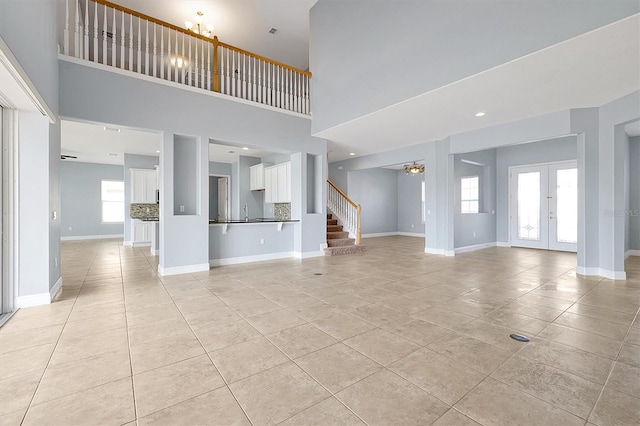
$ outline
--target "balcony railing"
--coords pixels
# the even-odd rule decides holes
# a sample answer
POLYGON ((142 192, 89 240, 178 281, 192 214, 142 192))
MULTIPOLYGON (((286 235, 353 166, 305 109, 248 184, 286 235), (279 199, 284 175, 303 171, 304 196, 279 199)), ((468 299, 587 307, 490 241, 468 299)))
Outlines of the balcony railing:
POLYGON ((65 17, 62 46, 65 55, 173 82, 303 114, 310 115, 310 100, 309 96, 311 73, 261 56, 219 41, 217 37, 209 38, 138 12, 104 0, 66 0, 65 17))

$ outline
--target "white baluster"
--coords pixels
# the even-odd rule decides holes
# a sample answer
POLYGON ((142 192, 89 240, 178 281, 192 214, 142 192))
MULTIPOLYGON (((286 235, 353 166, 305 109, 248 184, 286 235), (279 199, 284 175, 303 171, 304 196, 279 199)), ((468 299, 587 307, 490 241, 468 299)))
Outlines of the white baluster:
POLYGON ((204 89, 206 88, 205 75, 206 77, 205 68, 205 56, 204 51, 206 42, 202 41, 201 42, 201 72, 200 76, 201 84, 200 88, 204 89))
POLYGON ((133 66, 133 52, 134 48, 133 25, 133 19, 134 19, 133 15, 130 15, 129 18, 130 25, 129 32, 129 53, 128 57, 129 59, 129 63, 128 70, 133 71, 134 67, 133 66))
POLYGON ((116 12, 116 11, 117 10, 113 9, 112 18, 112 38, 111 42, 112 48, 112 59, 111 59, 113 67, 117 67, 117 43, 116 45, 117 37, 116 12))
POLYGON ((93 3, 94 7, 94 20, 93 43, 93 62, 99 62, 99 54, 98 31, 98 5, 97 3, 93 3))
POLYGON ((122 12, 121 27, 121 35, 120 56, 120 68, 124 70, 126 69, 125 62, 125 14, 126 13, 122 12))
POLYGON ((146 75, 150 75, 149 64, 149 22, 147 19, 146 24, 145 47, 145 73, 146 75))
POLYGON ((207 90, 211 90, 212 89, 211 84, 212 80, 211 75, 211 50, 212 44, 207 42, 206 46, 207 50, 207 90))
POLYGON ((192 48, 191 47, 191 43, 192 37, 189 36, 188 39, 189 40, 188 47, 188 81, 189 79, 188 83, 191 87, 193 83, 193 75, 191 59, 191 52, 192 48))
POLYGON ((153 76, 157 78, 157 25, 154 21, 153 26, 153 76))
POLYGON ((225 94, 226 94, 226 89, 225 84, 226 76, 225 71, 226 73, 225 62, 225 48, 221 46, 219 47, 220 51, 220 93, 225 94))
POLYGON ((85 3, 85 9, 84 32, 84 55, 83 59, 87 60, 91 59, 89 57, 89 23, 88 25, 89 19, 89 4, 88 0, 86 0, 85 3))
POLYGON ((68 4, 70 0, 66 0, 65 3, 65 23, 63 35, 63 53, 66 55, 70 54, 69 53, 69 4, 68 4))
POLYGON ((305 78, 305 83, 306 87, 305 92, 305 110, 308 115, 311 113, 310 108, 310 83, 309 78, 307 75, 305 78))
POLYGON ((108 61, 108 48, 107 35, 108 31, 107 18, 107 8, 108 7, 104 6, 103 23, 103 43, 102 60, 102 64, 107 65, 108 61))
POLYGON ((199 57, 198 50, 198 40, 196 37, 195 42, 195 87, 199 87, 199 72, 198 61, 199 57))
POLYGON ((138 17, 138 21, 137 42, 137 71, 138 73, 142 73, 141 69, 142 65, 142 50, 141 29, 141 19, 142 18, 138 17))
POLYGON ((75 9, 74 22, 75 20, 74 29, 74 54, 73 52, 74 57, 79 58, 81 57, 80 46, 80 37, 81 39, 80 30, 80 23, 79 18, 80 14, 79 9, 79 1, 75 1, 75 9))
POLYGON ((186 69, 185 58, 185 36, 186 35, 182 34, 182 48, 181 59, 182 63, 181 70, 182 68, 181 78, 181 82, 186 85, 185 73, 186 69))
POLYGON ((256 65, 257 59, 253 57, 253 66, 252 81, 253 85, 252 88, 252 100, 257 102, 258 100, 257 91, 256 72, 256 65))
POLYGON ((263 66, 262 61, 257 59, 257 67, 258 69, 257 74, 258 78, 257 87, 258 91, 257 96, 257 102, 262 103, 263 96, 262 81, 262 72, 263 66))
POLYGON ((159 62, 160 70, 160 78, 164 80, 164 63, 165 65, 164 58, 164 28, 161 24, 160 29, 161 29, 160 34, 160 41, 161 39, 160 48, 160 64, 159 62))
POLYGON ((174 81, 179 82, 179 71, 178 62, 179 50, 178 37, 178 33, 176 30, 175 47, 176 66, 175 73, 175 77, 174 81))
POLYGON ((236 56, 236 52, 233 50, 231 50, 232 58, 232 69, 230 70, 231 76, 231 96, 236 96, 236 90, 237 80, 236 82, 237 75, 237 71, 235 63, 236 56))
POLYGON ((241 74, 242 80, 242 88, 241 96, 244 100, 245 99, 247 98, 246 93, 247 89, 246 82, 246 55, 243 54, 242 57, 242 76, 241 74))
POLYGON ((171 29, 168 29, 168 48, 167 53, 168 63, 167 67, 168 71, 168 81, 172 81, 172 69, 173 67, 171 63, 172 59, 171 52, 171 29))

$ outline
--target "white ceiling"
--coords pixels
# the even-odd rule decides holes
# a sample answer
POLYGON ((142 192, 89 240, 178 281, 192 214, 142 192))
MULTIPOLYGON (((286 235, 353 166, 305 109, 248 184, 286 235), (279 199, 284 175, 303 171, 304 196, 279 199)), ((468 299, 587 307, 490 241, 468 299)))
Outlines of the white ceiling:
POLYGON ((238 146, 213 143, 209 143, 209 161, 213 161, 223 163, 232 163, 237 162, 240 155, 245 156, 262 158, 272 153, 244 146, 238 146))
POLYGON ((552 112, 574 108, 599 106, 639 89, 640 85, 640 14, 625 19, 470 77, 372 113, 314 135, 329 140, 329 162, 348 159, 350 151, 360 156, 444 138, 451 135, 552 112), (474 117, 479 110, 487 113, 484 117, 474 117))
POLYGON ((304 70, 309 68, 309 10, 318 0, 140 0, 114 0, 118 4, 183 28, 185 21, 195 22, 197 10, 204 12, 203 24, 214 24, 214 34, 223 42, 304 70), (267 33, 271 27, 279 30, 273 35, 267 33))

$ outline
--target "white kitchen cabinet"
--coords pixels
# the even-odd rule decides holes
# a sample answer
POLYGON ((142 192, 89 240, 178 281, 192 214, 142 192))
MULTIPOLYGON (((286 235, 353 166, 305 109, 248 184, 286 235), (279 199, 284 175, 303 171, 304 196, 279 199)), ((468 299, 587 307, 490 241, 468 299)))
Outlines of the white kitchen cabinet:
POLYGON ((141 221, 137 219, 132 219, 132 246, 142 246, 151 244, 152 236, 152 226, 156 223, 154 222, 141 221))
POLYGON ((265 168, 265 203, 284 203, 291 202, 291 162, 286 162, 271 167, 265 168))
POLYGON ((271 166, 271 164, 265 163, 261 163, 250 167, 250 190, 265 190, 265 168, 271 166))
POLYGON ((157 171, 154 169, 131 169, 131 203, 156 203, 157 178, 157 171))

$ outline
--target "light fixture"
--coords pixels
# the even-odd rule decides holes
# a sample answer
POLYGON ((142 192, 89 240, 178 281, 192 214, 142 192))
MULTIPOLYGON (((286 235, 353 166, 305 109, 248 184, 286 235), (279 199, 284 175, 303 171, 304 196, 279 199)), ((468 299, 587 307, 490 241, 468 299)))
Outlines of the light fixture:
POLYGON ((245 151, 250 149, 247 147, 243 147, 242 150, 246 150, 245 151))
POLYGON ((121 130, 119 128, 115 128, 111 127, 103 126, 103 129, 104 131, 115 132, 119 133, 121 130))
POLYGON ((156 153, 160 153, 160 151, 158 150, 156 150, 156 153))
POLYGON ((420 165, 415 162, 415 161, 411 165, 407 164, 403 166, 405 173, 413 175, 420 174, 424 173, 425 169, 425 165, 420 165))
POLYGON ((477 117, 481 117, 486 115, 486 113, 484 112, 478 112, 474 115, 477 117))
POLYGON ((349 154, 350 156, 354 156, 357 155, 353 152, 350 152, 349 154))
POLYGON ((190 21, 186 21, 185 25, 187 29, 197 34, 207 37, 212 37, 214 28, 213 24, 203 24, 203 12, 199 11, 198 10, 195 25, 190 21))

